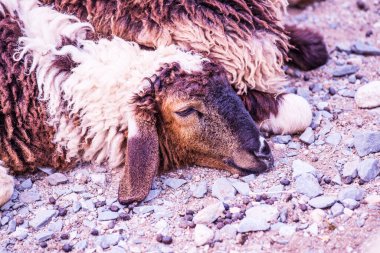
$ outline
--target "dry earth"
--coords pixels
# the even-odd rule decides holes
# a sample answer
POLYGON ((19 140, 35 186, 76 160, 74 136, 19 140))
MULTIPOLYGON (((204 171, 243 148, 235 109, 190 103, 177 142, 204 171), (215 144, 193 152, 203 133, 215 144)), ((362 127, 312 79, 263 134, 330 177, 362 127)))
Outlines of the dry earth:
MULTIPOLYGON (((303 252, 380 252, 380 176, 365 182, 357 177, 351 180, 342 177, 342 169, 347 162, 355 160, 380 159, 380 153, 373 153, 360 158, 353 143, 353 137, 355 132, 380 131, 380 108, 370 109, 359 109, 351 95, 360 87, 369 81, 380 80, 380 56, 366 56, 337 51, 335 46, 363 41, 380 48, 380 0, 367 1, 369 11, 359 10, 355 0, 328 0, 308 7, 304 10, 290 10, 289 23, 314 27, 324 35, 330 52, 330 59, 327 65, 317 70, 306 73, 290 70, 290 89, 309 98, 316 116, 313 133, 316 139, 309 145, 300 140, 300 135, 293 135, 289 143, 281 144, 270 136, 270 141, 276 160, 275 169, 251 179, 239 178, 222 171, 200 168, 183 169, 161 175, 156 180, 152 192, 160 195, 136 207, 124 207, 116 202, 117 188, 121 171, 84 165, 59 177, 62 183, 55 186, 49 185, 53 180, 44 172, 17 177, 17 191, 12 201, 0 209, 0 252, 62 252, 63 250, 77 252, 303 252), (294 160, 302 160, 317 169, 312 176, 321 187, 325 196, 333 196, 334 208, 313 208, 309 203, 310 197, 302 193, 302 189, 297 188, 293 165, 294 160), (217 211, 206 212, 206 226, 194 225, 199 222, 199 211, 219 201, 213 196, 218 189, 222 191, 222 198, 229 194, 234 196, 223 201, 231 209, 223 212, 217 221, 211 222, 212 217, 217 211), (366 190, 364 196, 358 196, 357 202, 340 204, 336 197, 341 190, 355 186, 354 194, 360 195, 362 189, 366 190), (345 63, 361 67, 356 74, 333 79, 331 72, 345 63), (251 219, 245 211, 260 205, 264 207, 264 211, 251 219), (202 184, 207 184, 207 193, 199 198, 193 197, 193 189, 202 196, 202 184), (253 232, 235 232, 244 230, 243 222, 245 218, 249 230, 260 230, 253 232), (228 192, 232 182, 241 193, 228 192), (166 244, 157 241, 158 233, 168 237, 163 238, 166 244), (263 216, 269 213, 271 217, 267 221, 271 224, 270 228, 263 216), (45 224, 38 224, 38 217, 46 220, 45 224), (49 215, 44 209, 53 210, 49 215), (189 210, 195 211, 194 217, 189 210)), ((310 167, 303 165, 303 169, 310 167)), ((307 184, 303 188, 311 186, 307 184)))

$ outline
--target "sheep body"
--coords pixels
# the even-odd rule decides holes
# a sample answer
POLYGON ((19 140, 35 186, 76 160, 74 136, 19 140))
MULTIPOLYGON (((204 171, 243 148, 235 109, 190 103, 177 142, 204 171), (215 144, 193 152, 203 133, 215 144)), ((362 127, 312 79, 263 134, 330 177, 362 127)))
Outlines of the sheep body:
POLYGON ((0 66, 0 123, 1 127, 0 136, 0 160, 7 164, 12 164, 12 169, 17 172, 22 172, 29 168, 35 168, 36 165, 41 163, 47 166, 66 168, 69 164, 65 163, 64 153, 56 152, 56 148, 53 142, 55 131, 53 127, 46 124, 48 117, 46 110, 46 103, 38 100, 38 90, 36 74, 32 72, 28 74, 27 66, 21 62, 17 62, 13 61, 13 55, 18 46, 18 39, 22 34, 18 19, 12 17, 3 10, 0 13, 0 53, 1 57, 0 66))
POLYGON ((208 1, 203 0, 191 1, 187 0, 159 1, 130 1, 116 0, 78 1, 43 0, 44 3, 53 4, 58 10, 71 13, 93 24, 97 32, 107 36, 112 34, 148 47, 156 48, 163 45, 175 44, 187 50, 196 50, 216 62, 222 63, 229 74, 229 80, 240 93, 246 93, 248 89, 274 93, 279 93, 285 80, 281 67, 288 47, 287 37, 281 22, 283 10, 288 2, 284 0, 244 0, 222 1, 218 0, 208 1))
POLYGON ((90 22, 95 28, 96 32, 104 36, 117 35, 124 39, 134 41, 146 47, 155 48, 161 45, 169 45, 174 44, 188 51, 195 51, 223 65, 228 74, 229 80, 245 103, 255 121, 267 131, 271 131, 277 134, 302 132, 311 122, 311 113, 310 106, 301 98, 295 98, 299 105, 292 100, 295 96, 283 94, 283 86, 286 82, 282 67, 284 60, 289 60, 287 55, 291 56, 290 61, 306 71, 324 64, 329 57, 322 36, 308 29, 297 29, 291 26, 282 27, 282 16, 287 3, 281 0, 262 0, 258 1, 246 0, 223 1, 219 0, 205 1, 173 0, 168 2, 139 0, 140 1, 73 0, 69 1, 55 0, 41 0, 46 4, 52 4, 57 10, 75 15, 82 20, 90 22), (280 116, 279 112, 290 112, 280 116), (289 47, 288 33, 291 38, 289 47))
POLYGON ((107 161, 111 167, 118 167, 124 160, 124 154, 121 150, 126 144, 128 125, 133 125, 131 99, 133 95, 143 90, 150 83, 142 79, 154 75, 163 63, 172 62, 179 62, 185 71, 200 71, 204 60, 201 56, 184 52, 173 46, 161 47, 154 51, 141 50, 137 44, 132 42, 127 42, 116 37, 110 40, 102 39, 96 42, 85 39, 86 35, 93 28, 87 23, 81 23, 72 16, 58 13, 48 7, 38 7, 37 1, 28 1, 18 7, 19 17, 24 25, 24 37, 19 38, 21 45, 16 55, 18 60, 31 57, 29 72, 36 72, 38 91, 38 97, 46 102, 48 117, 47 123, 57 130, 52 141, 60 152, 65 151, 66 160, 94 161, 99 164, 107 161), (71 62, 71 66, 62 66, 62 61, 71 62), (63 45, 65 37, 71 44, 63 45))

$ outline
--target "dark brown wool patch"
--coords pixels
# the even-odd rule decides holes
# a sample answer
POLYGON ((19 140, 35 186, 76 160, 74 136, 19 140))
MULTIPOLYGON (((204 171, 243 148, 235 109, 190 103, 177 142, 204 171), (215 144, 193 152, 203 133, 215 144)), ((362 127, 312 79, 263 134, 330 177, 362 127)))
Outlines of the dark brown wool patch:
POLYGON ((47 121, 46 108, 45 104, 37 100, 38 92, 35 73, 26 74, 27 70, 23 62, 13 62, 12 56, 17 46, 17 40, 21 36, 20 21, 13 18, 6 14, 6 17, 0 17, 0 159, 15 172, 21 172, 41 166, 50 166, 56 168, 67 168, 74 163, 67 163, 64 158, 65 154, 56 152, 56 147, 52 142, 55 132, 53 128, 47 125, 47 121))
POLYGON ((240 95, 247 110, 248 110, 255 122, 261 122, 269 118, 271 114, 275 116, 278 114, 279 107, 282 100, 282 94, 278 95, 263 92, 254 90, 250 90, 245 94, 240 95))
POLYGON ((329 57, 327 49, 322 36, 317 32, 310 29, 305 29, 299 28, 295 26, 286 26, 285 28, 287 33, 290 37, 289 42, 291 46, 290 50, 288 54, 290 63, 305 71, 314 69, 319 67, 327 63, 329 57))
POLYGON ((255 31, 263 31, 274 34, 279 37, 278 47, 285 54, 287 50, 286 40, 287 40, 284 30, 278 24, 278 19, 273 8, 269 0, 169 0, 165 1, 161 0, 146 0, 136 1, 114 0, 99 0, 95 1, 91 0, 41 0, 45 4, 53 4, 58 11, 69 13, 78 17, 82 20, 90 21, 98 33, 107 36, 111 33, 127 40, 136 41, 143 29, 147 29, 152 32, 158 35, 165 29, 167 29, 174 24, 179 23, 181 19, 186 19, 205 30, 221 30, 228 36, 244 38, 248 40, 254 38, 255 31))

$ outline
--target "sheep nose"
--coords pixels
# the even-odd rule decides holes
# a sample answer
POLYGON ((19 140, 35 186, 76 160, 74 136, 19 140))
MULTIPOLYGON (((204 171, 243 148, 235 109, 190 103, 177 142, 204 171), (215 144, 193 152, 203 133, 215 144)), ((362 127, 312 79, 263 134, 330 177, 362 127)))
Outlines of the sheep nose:
POLYGON ((254 151, 255 156, 267 165, 268 169, 269 168, 273 167, 274 161, 271 151, 271 150, 268 144, 264 138, 265 137, 260 136, 259 139, 260 143, 259 148, 258 150, 254 151))

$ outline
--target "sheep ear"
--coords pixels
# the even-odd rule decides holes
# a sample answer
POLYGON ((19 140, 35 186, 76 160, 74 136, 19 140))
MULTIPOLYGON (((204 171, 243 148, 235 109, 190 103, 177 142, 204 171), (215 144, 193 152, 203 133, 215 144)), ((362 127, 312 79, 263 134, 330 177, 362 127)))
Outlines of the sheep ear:
POLYGON ((123 204, 129 204, 136 201, 143 201, 148 194, 155 176, 158 170, 159 164, 159 148, 157 131, 154 120, 147 120, 142 117, 137 117, 134 119, 130 119, 128 123, 128 136, 125 160, 124 175, 120 182, 118 196, 119 202, 123 204))

